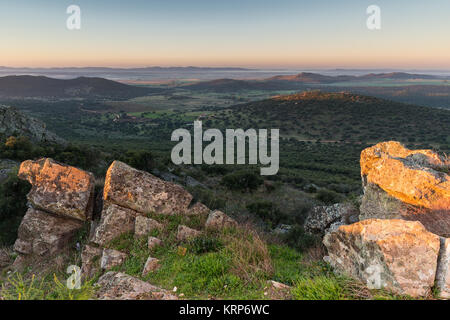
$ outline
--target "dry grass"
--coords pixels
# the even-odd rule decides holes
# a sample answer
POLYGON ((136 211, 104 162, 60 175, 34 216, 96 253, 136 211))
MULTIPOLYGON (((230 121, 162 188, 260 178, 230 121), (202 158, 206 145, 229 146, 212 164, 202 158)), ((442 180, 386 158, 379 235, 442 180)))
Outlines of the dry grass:
POLYGON ((269 277, 273 274, 274 270, 268 247, 266 243, 250 225, 243 225, 237 229, 232 233, 225 233, 221 236, 225 244, 226 242, 226 249, 230 255, 232 260, 232 272, 237 276, 248 281, 254 280, 262 276, 269 277))

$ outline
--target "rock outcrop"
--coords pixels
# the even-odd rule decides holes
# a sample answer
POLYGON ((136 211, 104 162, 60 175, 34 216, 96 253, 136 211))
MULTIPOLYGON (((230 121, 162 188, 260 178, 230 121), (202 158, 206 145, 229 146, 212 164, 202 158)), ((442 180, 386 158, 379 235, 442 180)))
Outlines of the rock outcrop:
POLYGON ((100 300, 175 300, 179 299, 168 291, 155 286, 123 273, 113 272, 108 272, 101 277, 97 283, 99 289, 96 294, 96 297, 100 300))
POLYGON ((27 197, 34 208, 38 209, 58 215, 83 221, 90 219, 93 210, 94 190, 94 178, 93 174, 87 172, 71 166, 60 164, 49 158, 43 158, 36 161, 27 160, 21 164, 18 176, 22 179, 29 181, 32 186, 31 190, 27 197))
POLYGON ((338 203, 330 206, 317 206, 312 209, 305 222, 304 227, 305 231, 312 234, 324 235, 324 234, 335 230, 340 227, 340 226, 357 222, 359 219, 359 211, 351 204, 338 203))
POLYGON ((7 136, 15 135, 28 136, 32 141, 41 142, 49 142, 59 144, 66 144, 67 142, 53 133, 47 130, 45 124, 38 120, 28 116, 14 108, 9 106, 0 105, 0 134, 7 136))
POLYGON ((441 157, 436 153, 430 150, 408 150, 397 142, 383 142, 364 150, 361 154, 361 173, 363 182, 364 194, 360 210, 361 211, 360 220, 375 218, 386 219, 395 219, 399 218, 414 221, 419 221, 431 232, 446 237, 450 236, 450 178, 447 173, 450 166, 450 161, 441 157))
POLYGON ((371 219, 340 227, 337 231, 329 233, 325 236, 323 242, 328 251, 327 261, 338 271, 360 280, 366 284, 370 289, 377 289, 386 288, 400 294, 405 294, 415 297, 428 295, 434 284, 440 247, 440 240, 438 236, 427 231, 420 222, 400 220, 389 220, 371 219))
POLYGON ((33 187, 27 197, 31 206, 26 213, 18 229, 18 237, 13 248, 19 254, 14 265, 20 268, 27 258, 41 258, 50 256, 62 250, 69 245, 77 233, 91 216, 94 190, 94 178, 92 174, 74 167, 61 164, 49 159, 42 159, 35 161, 28 160, 22 163, 19 172, 19 178, 29 181, 33 187))

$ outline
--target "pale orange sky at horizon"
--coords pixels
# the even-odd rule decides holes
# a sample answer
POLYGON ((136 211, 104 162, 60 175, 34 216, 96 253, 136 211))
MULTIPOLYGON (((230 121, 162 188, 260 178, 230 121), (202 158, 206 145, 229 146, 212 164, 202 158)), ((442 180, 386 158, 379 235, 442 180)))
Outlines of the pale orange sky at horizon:
POLYGON ((377 1, 381 8, 382 28, 376 31, 368 30, 366 25, 368 1, 346 0, 340 3, 319 0, 315 3, 303 1, 285 0, 260 2, 253 0, 222 2, 194 0, 190 3, 176 0, 170 2, 130 0, 126 5, 119 1, 96 1, 78 0, 82 14, 81 30, 70 31, 66 27, 66 3, 61 1, 37 0, 33 2, 18 0, 13 3, 0 0, 0 66, 17 67, 116 67, 181 66, 279 68, 352 68, 450 69, 450 43, 447 39, 450 21, 446 15, 450 10, 450 1, 440 0, 428 4, 417 1, 377 1))

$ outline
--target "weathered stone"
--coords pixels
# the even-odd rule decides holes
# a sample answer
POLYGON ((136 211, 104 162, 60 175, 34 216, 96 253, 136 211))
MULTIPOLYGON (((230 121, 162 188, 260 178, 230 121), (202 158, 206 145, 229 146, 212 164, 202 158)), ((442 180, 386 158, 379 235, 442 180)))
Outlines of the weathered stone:
POLYGON ((436 277, 436 286, 440 291, 440 296, 446 299, 450 299, 450 238, 441 238, 441 245, 440 256, 438 262, 438 267, 436 277))
POLYGON ((201 235, 202 233, 203 232, 199 231, 196 230, 183 225, 178 226, 177 239, 179 241, 183 241, 192 239, 197 237, 201 235))
POLYGON ((154 230, 163 230, 163 225, 157 221, 153 219, 144 217, 142 216, 138 216, 137 218, 136 216, 135 227, 135 235, 139 237, 141 236, 145 236, 147 235, 154 230))
POLYGON ((186 213, 189 215, 200 215, 207 214, 211 211, 208 207, 203 204, 199 202, 196 202, 186 213))
POLYGON ((103 249, 103 253, 101 259, 101 267, 103 270, 107 270, 122 264, 128 256, 126 253, 123 253, 119 251, 111 249, 103 249))
POLYGON ((94 276, 100 269, 100 261, 103 252, 101 248, 93 247, 95 246, 86 245, 81 255, 82 266, 81 271, 83 278, 90 278, 94 276))
POLYGON ((10 253, 5 249, 0 249, 0 269, 8 266, 12 264, 13 261, 12 261, 10 253))
POLYGON ((443 158, 431 150, 409 150, 405 148, 398 142, 383 142, 364 150, 361 154, 361 173, 363 182, 364 196, 362 200, 360 220, 375 218, 386 219, 399 218, 414 221, 420 221, 429 231, 445 237, 450 236, 450 176, 444 172, 450 167, 450 161, 443 158))
POLYGON ((145 264, 142 274, 142 276, 146 276, 147 275, 151 272, 153 272, 160 268, 160 264, 158 259, 150 257, 149 256, 145 264))
POLYGON ((77 231, 83 226, 83 222, 73 219, 69 219, 53 215, 35 209, 29 208, 21 223, 18 230, 18 238, 15 247, 20 252, 26 254, 40 255, 41 256, 55 253, 66 247, 76 234, 77 231))
POLYGON ((14 247, 13 247, 15 251, 21 254, 31 254, 32 252, 32 243, 28 241, 20 240, 22 239, 17 239, 14 244, 14 247))
POLYGON ((160 246, 162 245, 162 241, 159 239, 155 237, 150 236, 148 239, 148 249, 152 250, 153 249, 158 246, 160 246))
POLYGON ((94 176, 90 173, 77 168, 58 163, 46 157, 36 161, 27 160, 21 164, 18 176, 22 179, 31 182, 32 188, 27 197, 34 208, 53 213, 59 215, 84 221, 91 218, 93 208, 94 182, 94 176))
POLYGON ((307 218, 305 222, 304 227, 305 231, 312 234, 318 234, 322 235, 330 231, 330 229, 335 229, 341 225, 350 224, 358 221, 358 216, 359 212, 353 205, 345 203, 339 203, 329 206, 318 206, 313 208, 307 218))
POLYGON ((236 227, 237 226, 237 222, 224 213, 218 210, 215 210, 209 214, 208 218, 205 225, 206 228, 215 229, 221 229, 225 228, 236 227))
POLYGON ((116 204, 139 212, 145 214, 152 212, 160 214, 185 214, 189 213, 189 206, 193 197, 188 192, 178 185, 164 181, 146 172, 137 170, 119 161, 114 161, 108 170, 105 181, 104 194, 104 199, 116 204))
POLYGON ((97 244, 103 246, 107 244, 116 238, 125 233, 134 231, 137 212, 116 205, 105 201, 104 205, 101 218, 100 223, 95 230, 93 238, 91 240, 92 242, 97 244))
POLYGON ((371 219, 355 223, 351 225, 341 226, 337 231, 326 234, 323 241, 328 250, 327 260, 337 271, 358 279, 367 284, 370 289, 377 289, 386 288, 400 294, 406 294, 414 297, 427 295, 434 284, 440 244, 439 237, 427 231, 420 222, 400 220, 387 220, 371 219))
POLYGON ((96 285, 100 288, 96 291, 96 295, 99 300, 177 300, 178 298, 170 293, 170 292, 125 274, 116 272, 108 272, 100 278, 96 285))

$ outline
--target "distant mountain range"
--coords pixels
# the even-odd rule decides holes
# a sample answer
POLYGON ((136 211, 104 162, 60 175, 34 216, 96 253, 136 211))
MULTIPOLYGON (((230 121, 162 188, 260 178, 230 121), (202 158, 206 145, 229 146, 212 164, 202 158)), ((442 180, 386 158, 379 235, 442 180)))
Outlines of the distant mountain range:
POLYGON ((4 77, 0 77, 0 97, 15 98, 104 98, 127 99, 135 97, 142 96, 161 91, 160 89, 154 88, 149 88, 132 86, 101 78, 96 78, 80 77, 75 79, 65 80, 55 79, 42 76, 8 76, 4 77))
POLYGON ((373 73, 360 76, 345 75, 331 76, 314 73, 303 72, 295 75, 282 75, 276 76, 263 80, 242 80, 222 79, 187 85, 186 88, 197 90, 208 90, 222 92, 226 91, 254 89, 267 90, 288 90, 299 89, 299 85, 306 85, 329 84, 344 82, 363 82, 379 80, 434 80, 446 80, 443 77, 430 75, 403 73, 404 72, 381 73, 377 74, 373 73))

